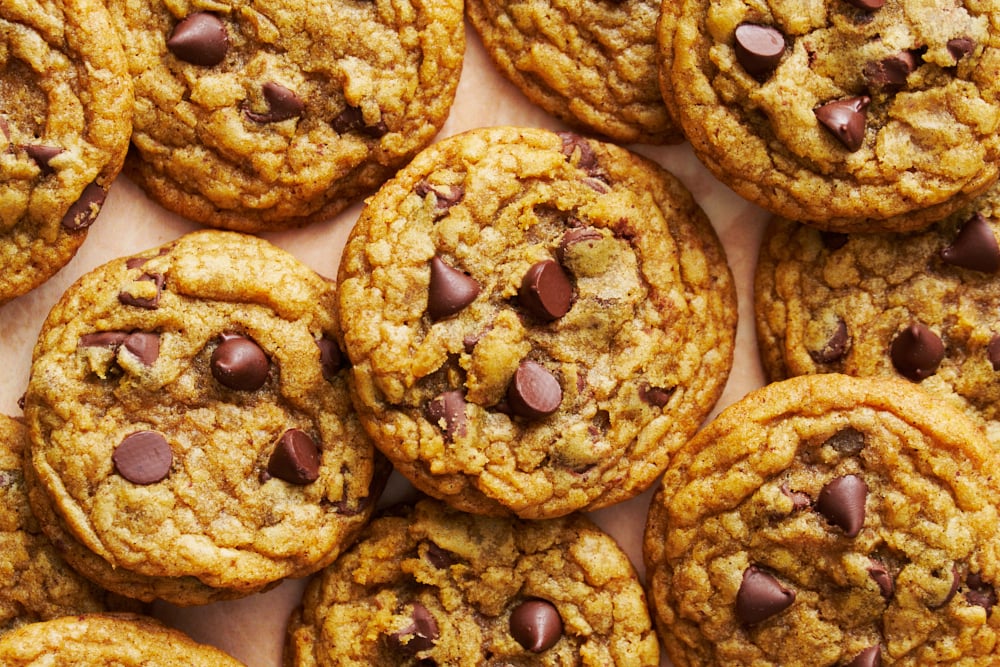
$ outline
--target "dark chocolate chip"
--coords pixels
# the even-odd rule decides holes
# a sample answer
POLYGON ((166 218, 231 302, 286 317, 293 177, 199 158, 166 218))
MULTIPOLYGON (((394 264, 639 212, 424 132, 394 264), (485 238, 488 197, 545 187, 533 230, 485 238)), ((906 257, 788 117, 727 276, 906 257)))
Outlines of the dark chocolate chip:
POLYGON ((879 644, 865 649, 852 659, 845 667, 878 667, 881 663, 881 648, 879 644))
POLYGON ((62 148, 51 146, 35 144, 24 145, 24 150, 31 159, 36 162, 44 173, 51 173, 53 170, 50 164, 51 159, 64 152, 62 148))
POLYGON ((831 251, 839 250, 846 245, 849 239, 848 234, 836 232, 824 231, 819 232, 822 244, 827 249, 831 251))
POLYGON ((639 387, 639 395, 641 400, 655 407, 661 408, 666 406, 674 392, 674 388, 667 389, 659 387, 654 387, 644 383, 639 387))
POLYGON ((905 86, 908 76, 920 65, 920 57, 913 51, 902 51, 877 61, 868 62, 863 68, 864 77, 872 88, 889 92, 896 92, 905 86))
POLYGON ((329 381, 333 380, 344 365, 344 358, 336 342, 325 336, 315 341, 320 351, 320 361, 321 371, 325 379, 329 381))
POLYGON ((451 552, 442 548, 433 542, 428 542, 426 550, 426 556, 428 561, 437 569, 445 569, 456 563, 455 558, 451 552))
POLYGON ((996 334, 991 339, 987 347, 987 354, 994 371, 1000 370, 1000 334, 996 334))
POLYGON ((300 116, 304 108, 304 102, 294 91, 278 83, 271 81, 262 85, 262 94, 268 106, 268 111, 264 113, 257 113, 248 109, 244 110, 245 115, 252 121, 262 123, 278 122, 300 116))
POLYGON ((87 334, 80 336, 78 343, 80 347, 101 347, 116 350, 124 341, 128 334, 120 331, 108 331, 106 332, 98 332, 87 334))
POLYGON ((158 308, 160 297, 165 280, 163 274, 150 274, 146 273, 139 277, 138 281, 148 281, 154 283, 156 291, 154 296, 150 297, 137 297, 127 292, 123 291, 118 294, 118 298, 119 302, 125 305, 133 306, 151 310, 158 308))
POLYGON ((145 332, 134 332, 127 335, 122 342, 121 345, 140 361, 145 366, 152 366, 158 358, 160 343, 160 337, 158 334, 145 332))
POLYGON ((172 465, 172 451, 164 436, 156 431, 137 431, 125 437, 112 453, 112 461, 118 474, 130 482, 141 485, 146 485, 158 482, 166 478, 172 465))
POLYGON ((413 190, 421 197, 425 197, 430 194, 435 195, 434 204, 434 212, 436 217, 442 216, 453 206, 457 204, 463 199, 465 192, 465 188, 461 185, 451 185, 431 184, 426 181, 421 181, 413 190))
POLYGON ((234 334, 223 334, 221 342, 212 353, 210 363, 211 373, 219 383, 231 389, 243 391, 254 391, 263 386, 267 379, 270 368, 269 358, 256 342, 245 336, 234 334))
POLYGON ((840 360, 847 352, 849 340, 847 327, 845 322, 841 319, 838 319, 836 326, 822 349, 818 350, 809 350, 810 357, 818 364, 828 364, 840 360))
POLYGON ((186 17, 177 24, 167 42, 168 49, 179 59, 192 64, 208 67, 221 63, 227 54, 229 47, 229 39, 224 25, 220 18, 210 12, 196 12, 186 17))
POLYGON ((868 572, 869 576, 874 580, 878 587, 883 598, 888 599, 893 597, 895 590, 894 578, 885 565, 877 560, 872 559, 868 572))
POLYGON ((572 132, 561 132, 557 134, 561 138, 562 146, 561 151, 571 162, 575 159, 576 166, 592 175, 599 173, 600 169, 596 154, 591 146, 583 136, 572 132))
POLYGON ((96 183, 92 183, 83 190, 79 199, 68 209, 61 222, 62 226, 69 231, 79 231, 87 228, 94 223, 106 199, 107 191, 96 183))
POLYGON ((815 115, 820 122, 831 131, 838 140, 850 151, 857 151, 862 145, 865 137, 866 125, 866 119, 865 110, 871 101, 867 95, 832 101, 814 109, 815 115))
POLYGON ((983 607, 986 611, 987 617, 991 614, 993 607, 997 605, 998 601, 998 597, 995 588, 990 584, 984 581, 979 573, 974 573, 970 572, 966 578, 966 583, 967 589, 965 593, 965 597, 970 604, 983 607))
POLYGON ((862 10, 871 11, 879 9, 885 4, 885 0, 846 0, 849 4, 862 10))
POLYGON ((279 439, 269 459, 267 471, 270 476, 297 485, 305 485, 315 481, 319 476, 320 458, 319 449, 311 437, 300 429, 289 429, 279 439))
POLYGON ((914 323, 901 331, 892 342, 890 348, 890 355, 893 365, 898 372, 912 381, 918 382, 933 374, 944 357, 944 346, 940 338, 924 324, 914 323))
POLYGON ((956 62, 971 54, 975 49, 976 44, 971 38, 963 37, 949 39, 945 46, 956 62))
POLYGON ((553 647, 563 635, 563 624, 560 614, 554 605, 546 600, 536 599, 531 599, 523 602, 513 609, 510 616, 509 625, 511 634, 523 648, 533 653, 541 653, 553 647))
POLYGON ((779 613, 789 607, 794 601, 796 596, 795 592, 786 588, 772 575, 751 564, 744 572, 741 584, 736 596, 735 609, 736 616, 743 624, 752 625, 759 623, 779 613))
POLYGON ((446 440, 450 442, 457 438, 463 437, 466 433, 466 416, 465 412, 466 402, 463 392, 459 390, 451 390, 442 393, 427 403, 425 410, 427 419, 443 430, 446 440))
POLYGON ((799 491, 792 490, 786 482, 780 486, 780 491, 792 501, 793 511, 809 508, 812 504, 812 499, 807 493, 799 491))
POLYGON ((748 73, 759 80, 765 79, 771 75, 778 65, 784 53, 786 45, 783 34, 774 27, 750 23, 743 23, 736 27, 734 35, 735 40, 734 47, 737 60, 748 73))
POLYGON ((436 621, 428 609, 422 604, 418 602, 412 602, 411 623, 407 626, 389 636, 389 643, 395 649, 412 655, 432 648, 439 636, 439 629, 436 621))
POLYGON ((565 262, 568 254, 575 245, 600 241, 603 237, 598 230, 588 227, 576 227, 568 230, 564 233, 557 251, 557 256, 560 262, 565 262))
POLYGON ((1000 268, 1000 246, 989 224, 981 214, 976 213, 962 226, 952 243, 940 251, 940 255, 943 261, 952 265, 985 273, 996 273, 1000 268))
POLYGON ((370 125, 366 124, 361 109, 357 107, 347 106, 338 116, 331 121, 331 125, 335 131, 341 134, 345 134, 351 132, 358 132, 375 139, 379 138, 388 133, 388 128, 385 123, 381 120, 374 125, 370 125))
POLYGON ((960 587, 961 583, 961 575, 957 566, 953 566, 951 570, 951 585, 943 600, 933 605, 929 604, 928 607, 932 609, 939 609, 945 606, 954 598, 960 587))
POLYGON ((846 536, 852 538, 857 536, 863 526, 865 518, 865 507, 868 491, 867 484, 858 476, 850 474, 836 478, 824 486, 817 497, 815 509, 831 523, 843 529, 846 536))
POLYGON ((542 365, 532 360, 524 360, 520 364, 508 388, 506 396, 508 406, 513 414, 530 419, 539 419, 552 414, 559 408, 562 398, 562 389, 554 375, 542 365))
POLYGON ((823 444, 831 447, 843 456, 856 456, 861 452, 865 445, 865 434, 852 427, 847 427, 840 430, 828 438, 823 444))
POLYGON ((481 287, 477 281, 459 270, 447 264, 439 256, 434 256, 430 263, 430 277, 428 289, 428 301, 427 312, 434 322, 451 316, 459 312, 473 302, 480 292, 481 287))
POLYGON ((553 321, 563 316, 569 311, 573 296, 573 286, 565 272, 555 260, 549 259, 534 263, 523 277, 519 291, 519 300, 521 305, 536 318, 546 321, 553 321))

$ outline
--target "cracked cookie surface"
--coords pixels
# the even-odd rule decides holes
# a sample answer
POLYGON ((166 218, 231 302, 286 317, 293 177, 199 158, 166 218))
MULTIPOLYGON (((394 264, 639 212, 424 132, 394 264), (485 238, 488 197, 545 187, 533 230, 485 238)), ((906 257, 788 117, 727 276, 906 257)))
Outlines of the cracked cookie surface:
POLYGON ((999 574, 996 453, 970 419, 906 381, 829 374, 802 376, 765 386, 727 408, 678 452, 650 506, 643 546, 648 592, 666 652, 677 667, 700 665, 978 665, 995 664, 1000 617, 996 589, 999 574))
POLYGON ((716 176, 746 198, 782 216, 836 231, 900 231, 925 227, 962 206, 997 179, 1000 150, 1000 33, 994 19, 1000 9, 996 2, 953 2, 949 0, 827 1, 808 4, 777 2, 754 3, 691 0, 665 4, 660 24, 662 89, 696 154, 716 176))
POLYGON ((158 597, 185 605, 250 594, 289 576, 303 576, 327 565, 356 533, 372 511, 376 462, 373 448, 351 408, 336 338, 334 285, 285 252, 261 239, 231 232, 207 231, 188 234, 166 245, 132 257, 116 259, 82 277, 51 310, 36 345, 24 410, 32 441, 30 475, 32 502, 46 531, 67 544, 67 558, 90 577, 121 594, 148 600, 158 597))
POLYGON ((542 518, 605 506, 632 497, 647 488, 713 408, 731 368, 736 319, 735 290, 723 250, 707 218, 681 184, 661 168, 617 146, 541 130, 492 127, 457 135, 428 148, 370 199, 345 248, 338 275, 343 346, 351 361, 352 395, 366 429, 399 471, 424 492, 475 513, 514 513, 524 518, 542 518))

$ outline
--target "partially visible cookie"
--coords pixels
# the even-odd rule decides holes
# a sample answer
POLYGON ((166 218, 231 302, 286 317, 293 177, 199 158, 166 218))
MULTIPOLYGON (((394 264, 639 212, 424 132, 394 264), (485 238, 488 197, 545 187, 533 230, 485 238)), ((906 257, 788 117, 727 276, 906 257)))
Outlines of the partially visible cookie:
POLYGON ((311 582, 289 625, 284 663, 290 667, 432 664, 460 667, 482 665, 605 665, 654 667, 659 664, 659 650, 641 585, 631 564, 614 540, 581 514, 537 522, 463 514, 436 501, 422 500, 412 507, 399 508, 372 521, 357 544, 311 582))
POLYGON ((718 178, 747 199, 783 217, 841 232, 905 231, 925 227, 959 209, 997 180, 1000 155, 1000 30, 995 18, 1000 9, 997 0, 981 2, 944 0, 826 0, 811 3, 688 0, 664 3, 659 32, 662 91, 696 154, 718 178))
POLYGON ((422 490, 467 511, 544 518, 613 504, 643 492, 666 466, 673 452, 699 427, 721 393, 731 367, 737 312, 733 280, 721 245, 706 216, 680 182, 657 165, 615 145, 542 130, 502 127, 469 131, 433 144, 370 198, 345 247, 339 270, 339 305, 345 350, 351 359, 352 396, 367 431, 400 472, 422 490))
POLYGON ((0 304, 28 292, 50 278, 73 257, 96 218, 125 157, 131 131, 132 87, 121 45, 104 4, 96 0, 19 0, 0 4, 0 144, 0 304))
POLYGON ((656 22, 660 12, 659 0, 574 0, 566 3, 547 0, 469 0, 466 4, 468 16, 495 64, 533 103, 582 131, 599 134, 616 141, 657 144, 678 143, 684 139, 668 114, 659 89, 656 22))
POLYGON ((1000 607, 996 590, 1000 579, 997 454, 970 419, 906 381, 827 374, 793 378, 758 389, 725 410, 678 452, 650 506, 644 542, 648 590, 662 641, 674 666, 855 666, 996 665, 1000 638, 1000 607))
POLYGON ((112 0, 109 4, 123 40, 136 89, 133 146, 125 170, 157 203, 206 226, 253 232, 298 226, 333 215, 374 189, 436 135, 447 117, 455 94, 464 56, 463 6, 460 0, 432 0, 418 3, 287 0, 201 2, 150 0, 112 0))
POLYGON ((31 439, 31 498, 45 530, 60 542, 72 564, 106 587, 129 597, 193 604, 246 595, 272 586, 285 577, 304 576, 330 563, 367 520, 379 491, 376 455, 352 409, 338 347, 334 284, 264 240, 231 232, 207 231, 189 234, 159 248, 108 263, 83 276, 51 310, 36 344, 24 409, 31 439))
POLYGON ((240 667, 241 663, 217 648, 196 642, 177 630, 169 628, 150 618, 134 615, 110 615, 90 614, 60 618, 25 626, 0 638, 0 660, 7 667, 40 667, 44 665, 72 665, 76 667, 174 667, 179 664, 194 667, 240 667))
POLYGON ((755 306, 758 340, 765 369, 771 380, 809 373, 840 372, 852 375, 875 375, 907 378, 959 408, 985 426, 989 439, 1000 447, 1000 319, 1000 285, 996 282, 1000 266, 1000 186, 995 186, 971 204, 925 231, 906 234, 829 234, 782 219, 772 220, 761 247, 755 277, 755 306))

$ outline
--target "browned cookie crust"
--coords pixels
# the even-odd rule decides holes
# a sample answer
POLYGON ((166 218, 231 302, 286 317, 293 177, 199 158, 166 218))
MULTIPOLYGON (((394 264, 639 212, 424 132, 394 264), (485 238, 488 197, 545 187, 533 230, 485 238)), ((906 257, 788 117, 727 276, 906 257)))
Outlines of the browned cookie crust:
POLYGON ((681 183, 656 165, 619 147, 569 134, 506 127, 475 130, 446 139, 427 149, 371 198, 347 243, 338 273, 340 312, 346 353, 350 356, 353 397, 367 431, 400 471, 422 490, 468 511, 542 518, 605 506, 637 495, 654 481, 676 449, 697 429, 720 395, 731 366, 736 320, 735 290, 724 252, 708 220, 681 183))
POLYGON ((997 454, 970 419, 905 381, 826 374, 800 377, 768 385, 727 408, 676 455, 650 507, 644 544, 648 589, 662 639, 674 666, 783 667, 964 665, 969 667, 999 664, 1000 614, 996 587, 1000 577, 997 454))

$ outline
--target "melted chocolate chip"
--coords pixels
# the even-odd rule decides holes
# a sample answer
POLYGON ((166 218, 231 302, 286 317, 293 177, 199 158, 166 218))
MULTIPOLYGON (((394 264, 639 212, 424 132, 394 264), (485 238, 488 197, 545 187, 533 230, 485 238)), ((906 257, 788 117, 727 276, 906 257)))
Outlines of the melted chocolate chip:
POLYGON ((780 488, 781 492, 792 501, 793 511, 805 509, 809 508, 812 504, 812 499, 807 493, 791 489, 787 483, 783 483, 780 488))
POLYGON ((464 393, 458 389, 444 392, 427 403, 425 410, 428 420, 443 430, 446 440, 450 442, 457 438, 463 437, 466 433, 466 416, 465 411, 466 403, 464 393))
POLYGON ((145 366, 152 366, 158 358, 160 343, 160 339, 159 334, 143 332, 134 332, 127 335, 122 341, 121 345, 130 353, 134 356, 145 366))
POLYGON ((865 445, 865 437, 864 433, 852 427, 847 427, 840 430, 828 438, 823 444, 831 447, 843 456, 856 456, 861 452, 865 445))
POLYGON ((575 160, 576 166, 592 175, 596 175, 600 173, 600 169, 597 157, 591 146, 584 137, 572 132, 561 132, 557 134, 561 138, 562 146, 561 151, 571 162, 575 160))
POLYGON ((881 648, 879 644, 865 649, 852 659, 845 667, 878 667, 881 663, 881 648))
POLYGON ((410 624, 389 636, 389 643, 395 650, 412 655, 432 648, 439 636, 439 628, 433 616, 425 606, 418 602, 412 602, 411 619, 410 624))
POLYGON ((229 39, 224 25, 220 18, 210 12, 196 12, 186 17, 177 24, 166 44, 169 50, 179 59, 195 65, 210 67, 222 62, 229 50, 229 39))
POLYGON ((864 140, 866 127, 866 116, 864 112, 870 102, 870 98, 866 95, 832 101, 813 110, 819 121, 832 132, 837 139, 850 151, 857 151, 862 145, 864 140))
POLYGON ((51 146, 35 144, 30 144, 23 147, 28 156, 35 161, 44 173, 52 173, 53 170, 50 164, 52 159, 64 152, 62 148, 51 146))
POLYGON ((587 227, 576 227, 568 230, 564 233, 557 251, 557 256, 561 262, 565 262, 568 254, 576 245, 580 244, 591 243, 602 240, 603 237, 599 231, 595 229, 587 227))
POLYGON ((294 91, 278 83, 271 81, 262 85, 262 94, 268 106, 268 111, 264 113, 257 113, 247 109, 243 111, 247 118, 255 122, 263 123, 278 122, 300 116, 304 108, 304 102, 294 91))
POLYGON ((456 563, 456 561, 452 553, 442 548, 433 542, 428 542, 425 554, 428 561, 437 569, 445 569, 456 563))
POLYGON ((893 597, 895 590, 895 583, 892 575, 884 564, 876 560, 872 559, 868 572, 869 576, 874 580, 878 587, 883 598, 888 599, 893 597))
POLYGON ((849 4, 862 10, 871 11, 881 8, 884 4, 886 0, 845 0, 849 4))
POLYGON ((166 478, 172 465, 172 451, 164 436, 156 431, 137 431, 125 437, 112 453, 112 462, 119 475, 134 484, 147 485, 158 482, 166 478))
POLYGON ((569 311, 573 296, 573 288, 568 276, 556 261, 550 259, 538 262, 531 266, 523 277, 519 292, 519 302, 530 314, 543 321, 553 321, 563 316, 569 311))
POLYGON ((877 61, 868 62, 863 68, 864 77, 872 88, 888 92, 896 92, 904 87, 908 77, 920 64, 920 58, 914 51, 903 51, 877 61))
POLYGON ((639 389, 639 395, 641 400, 655 407, 661 408, 666 406, 674 392, 674 388, 667 389, 658 387, 654 387, 644 383, 639 389))
POLYGON ((901 331, 892 342, 890 348, 890 355, 893 365, 898 372, 912 381, 918 382, 933 374, 944 357, 944 346, 940 338, 924 324, 914 323, 901 331))
POLYGON ((108 331, 106 332, 98 332, 87 334, 80 336, 78 343, 80 347, 101 347, 116 350, 124 341, 128 334, 120 331, 108 331))
POLYGON ((508 388, 506 396, 508 407, 513 414, 529 419, 540 419, 552 414, 559 408, 562 398, 562 389, 554 375, 542 365, 532 360, 524 360, 520 364, 508 388))
POLYGON ((473 302, 478 295, 481 288, 478 282, 461 271, 450 266, 437 256, 433 256, 430 263, 430 277, 428 289, 428 301, 427 312, 434 322, 451 316, 459 312, 473 302))
POLYGON ((426 197, 431 194, 435 196, 434 203, 434 209, 435 217, 441 217, 453 206, 457 204, 464 198, 465 188, 461 185, 445 185, 431 184, 426 181, 422 181, 413 189, 419 197, 426 197))
POLYGON ((949 52, 956 61, 956 63, 971 54, 975 49, 976 44, 971 38, 963 37, 949 39, 945 46, 949 52))
POLYGON ((770 76, 776 68, 784 53, 786 45, 783 34, 774 27, 749 23, 741 23, 734 32, 734 49, 738 61, 749 74, 759 80, 763 80, 770 76))
POLYGON ((818 350, 809 350, 810 357, 818 364, 827 364, 835 362, 843 358, 847 351, 849 340, 848 332, 846 324, 842 319, 838 319, 836 326, 822 349, 818 350))
MULTIPOLYGON (((951 576, 951 585, 943 600, 935 604, 928 604, 928 607, 932 609, 939 609, 945 606, 954 598, 960 587, 961 583, 961 575, 957 566, 953 566, 950 572, 951 576)), ((935 573, 936 577, 939 573, 935 573)))
POLYGON ((297 485, 305 485, 315 481, 319 477, 320 458, 319 449, 311 437, 300 429, 289 429, 279 439, 269 459, 267 471, 270 476, 297 485))
POLYGON ((560 614, 554 605, 546 600, 532 599, 521 603, 511 612, 509 626, 511 634, 523 648, 533 653, 541 653, 553 647, 563 635, 563 624, 560 614))
POLYGON ((256 342, 245 336, 233 334, 223 334, 221 342, 212 353, 210 363, 211 373, 219 383, 231 389, 242 391, 254 391, 263 386, 267 379, 270 368, 269 358, 256 342))
POLYGON ((360 108, 351 106, 347 106, 338 116, 331 121, 331 125, 336 132, 343 134, 354 132, 359 132, 374 139, 380 138, 388 133, 388 128, 385 123, 381 120, 374 125, 367 125, 360 108))
POLYGON ((989 224, 981 214, 976 213, 961 228, 952 243, 940 251, 940 257, 948 264, 985 273, 996 273, 1000 268, 1000 246, 989 224))
POLYGON ((754 625, 768 619, 789 607, 795 600, 795 592, 786 588, 772 575, 751 564, 744 572, 741 584, 736 596, 735 611, 737 617, 744 625, 754 625))
POLYGON ((325 336, 315 341, 320 351, 320 360, 321 372, 326 380, 331 381, 335 378, 340 370, 344 365, 344 358, 336 342, 325 336))
POLYGON ((855 475, 846 475, 835 479, 825 485, 817 498, 815 509, 831 523, 843 529, 846 536, 852 538, 857 536, 863 526, 865 518, 865 507, 868 490, 866 483, 859 477, 855 475))
POLYGON ((819 232, 822 244, 827 249, 831 251, 839 250, 846 245, 850 236, 844 233, 825 231, 819 232))
POLYGON ((994 371, 1000 370, 1000 334, 995 334, 989 342, 987 349, 987 355, 994 371))
POLYGON ((68 210, 61 221, 62 226, 67 230, 72 232, 86 229, 94 223, 106 199, 107 191, 96 183, 92 183, 84 189, 79 198, 68 210))
POLYGON ((970 572, 966 578, 966 586, 965 597, 970 604, 983 607, 986 611, 987 617, 991 614, 993 607, 997 605, 998 601, 997 592, 993 586, 983 580, 980 574, 970 572))
POLYGON ((155 294, 151 297, 137 297, 128 292, 123 291, 118 294, 118 298, 119 302, 125 305, 133 306, 151 310, 158 308, 161 294, 165 279, 162 274, 153 274, 145 273, 137 280, 153 282, 155 286, 155 294))

